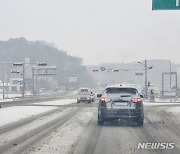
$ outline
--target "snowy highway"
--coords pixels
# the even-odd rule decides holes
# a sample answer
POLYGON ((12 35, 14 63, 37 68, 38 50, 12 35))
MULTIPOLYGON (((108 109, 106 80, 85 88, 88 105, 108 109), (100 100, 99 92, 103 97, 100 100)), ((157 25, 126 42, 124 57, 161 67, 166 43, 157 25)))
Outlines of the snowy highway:
POLYGON ((75 99, 61 99, 52 101, 27 103, 27 106, 23 103, 16 106, 1 108, 0 111, 0 153, 9 154, 52 154, 50 153, 59 154, 67 154, 71 153, 78 154, 107 154, 112 153, 110 154, 124 153, 122 154, 157 153, 167 154, 171 153, 176 154, 180 153, 180 118, 179 120, 180 112, 180 103, 151 103, 145 102, 145 122, 143 127, 138 127, 134 122, 124 121, 106 122, 104 126, 99 126, 97 123, 97 103, 87 104, 82 104, 84 103, 77 104, 75 99), (138 149, 138 143, 174 143, 174 149, 138 149))

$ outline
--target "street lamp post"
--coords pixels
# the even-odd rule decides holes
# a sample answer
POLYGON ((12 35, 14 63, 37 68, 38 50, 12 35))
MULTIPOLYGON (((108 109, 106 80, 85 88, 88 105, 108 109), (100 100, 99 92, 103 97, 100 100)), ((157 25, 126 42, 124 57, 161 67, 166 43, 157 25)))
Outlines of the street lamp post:
POLYGON ((147 60, 145 60, 144 63, 138 62, 138 63, 143 65, 144 66, 145 74, 145 98, 148 98, 148 91, 147 78, 147 71, 148 69, 152 69, 152 66, 150 67, 147 66, 147 60))
POLYGON ((147 90, 148 92, 147 83, 147 60, 145 60, 145 66, 144 64, 145 70, 145 98, 148 98, 147 90))
POLYGON ((34 67, 32 67, 32 94, 35 95, 34 80, 34 67))
POLYGON ((4 74, 5 76, 4 69, 4 64, 2 64, 3 70, 3 99, 5 99, 5 86, 4 88, 5 84, 4 81, 5 83, 4 78, 5 80, 4 74))
POLYGON ((25 63, 22 63, 23 71, 23 85, 22 89, 23 87, 22 92, 22 97, 24 97, 25 91, 25 63))

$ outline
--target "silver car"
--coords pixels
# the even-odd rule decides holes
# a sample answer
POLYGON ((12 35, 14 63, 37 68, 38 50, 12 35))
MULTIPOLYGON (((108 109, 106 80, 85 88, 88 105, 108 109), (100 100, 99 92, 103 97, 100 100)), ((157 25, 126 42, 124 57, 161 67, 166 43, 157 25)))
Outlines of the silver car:
POLYGON ((103 125, 104 123, 104 121, 111 120, 124 119, 128 119, 135 120, 139 126, 143 126, 144 118, 144 109, 142 96, 138 93, 137 89, 131 87, 117 86, 109 86, 104 90, 102 94, 98 94, 97 97, 99 97, 98 116, 98 123, 99 125, 103 125))

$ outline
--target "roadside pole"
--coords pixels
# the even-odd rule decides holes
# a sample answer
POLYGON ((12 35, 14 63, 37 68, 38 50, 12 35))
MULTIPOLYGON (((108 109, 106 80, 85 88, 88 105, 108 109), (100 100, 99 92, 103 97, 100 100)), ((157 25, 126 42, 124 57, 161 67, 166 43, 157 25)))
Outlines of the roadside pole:
POLYGON ((22 74, 23 72, 23 80, 22 93, 22 97, 24 97, 25 89, 25 63, 22 63, 23 70, 22 74))
POLYGON ((144 64, 145 70, 145 98, 148 98, 148 94, 147 83, 147 60, 145 60, 145 66, 144 64))
POLYGON ((170 63, 170 91, 171 89, 171 79, 172 81, 171 76, 171 60, 170 63))
POLYGON ((32 94, 34 95, 35 94, 34 87, 34 67, 32 67, 32 94))
POLYGON ((5 77, 4 68, 4 63, 2 63, 3 71, 3 99, 5 99, 5 86, 4 88, 5 84, 4 82, 6 81, 4 81, 5 79, 4 75, 5 77))

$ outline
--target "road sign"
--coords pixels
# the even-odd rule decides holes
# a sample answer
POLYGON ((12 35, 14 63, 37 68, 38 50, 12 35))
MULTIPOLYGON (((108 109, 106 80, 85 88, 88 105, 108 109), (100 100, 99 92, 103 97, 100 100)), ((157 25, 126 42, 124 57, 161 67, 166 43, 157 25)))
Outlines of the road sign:
POLYGON ((101 71, 105 71, 105 67, 101 67, 100 69, 101 71))
POLYGON ((56 67, 46 67, 42 68, 36 67, 32 67, 33 75, 56 75, 56 67))
POLYGON ((180 0, 152 0, 152 10, 180 10, 180 0))

